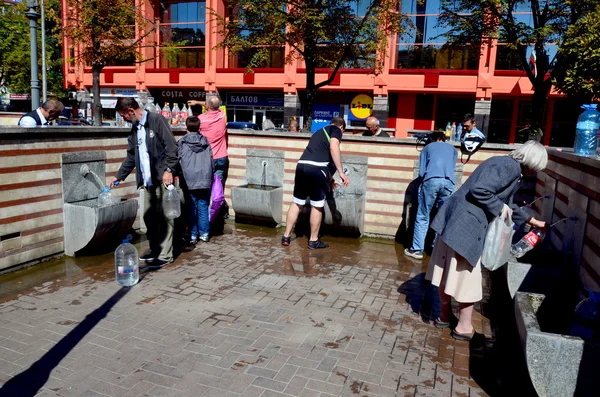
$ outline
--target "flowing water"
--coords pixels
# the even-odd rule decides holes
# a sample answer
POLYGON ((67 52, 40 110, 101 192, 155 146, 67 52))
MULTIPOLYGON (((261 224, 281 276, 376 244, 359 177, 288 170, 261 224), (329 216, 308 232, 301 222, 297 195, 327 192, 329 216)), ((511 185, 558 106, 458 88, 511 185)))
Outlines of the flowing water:
POLYGON ((101 189, 104 188, 104 187, 106 184, 102 182, 101 178, 93 171, 91 169, 89 172, 94 176, 96 180, 99 184, 101 189))

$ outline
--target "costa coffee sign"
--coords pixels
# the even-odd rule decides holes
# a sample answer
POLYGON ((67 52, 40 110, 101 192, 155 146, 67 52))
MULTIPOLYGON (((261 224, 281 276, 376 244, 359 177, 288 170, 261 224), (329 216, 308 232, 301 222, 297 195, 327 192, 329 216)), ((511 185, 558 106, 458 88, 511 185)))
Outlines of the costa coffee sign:
POLYGON ((206 92, 202 90, 194 89, 166 89, 155 89, 151 90, 151 92, 155 98, 161 99, 165 101, 170 100, 178 100, 182 102, 189 100, 206 100, 206 92))

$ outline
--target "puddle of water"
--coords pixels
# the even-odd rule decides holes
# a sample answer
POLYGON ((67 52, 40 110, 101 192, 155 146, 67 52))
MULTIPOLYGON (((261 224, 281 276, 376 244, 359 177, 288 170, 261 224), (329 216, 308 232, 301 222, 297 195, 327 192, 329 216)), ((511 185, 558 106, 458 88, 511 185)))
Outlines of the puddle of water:
MULTIPOLYGON (((63 256, 12 272, 0 275, 0 303, 15 298, 20 294, 27 293, 35 287, 41 287, 44 292, 50 292, 63 286, 72 285, 85 278, 90 278, 96 280, 104 280, 110 277, 114 277, 114 253, 110 252, 94 256, 74 257, 63 256)), ((134 244, 139 252, 143 252, 147 243, 143 240, 134 244)))
MULTIPOLYGON (((227 255, 226 251, 249 252, 249 256, 268 258, 278 256, 280 260, 265 260, 262 267, 264 274, 284 275, 300 277, 330 277, 347 266, 370 268, 376 267, 394 272, 396 279, 400 282, 405 281, 424 271, 426 261, 417 263, 406 258, 403 254, 403 246, 387 239, 369 238, 352 238, 325 236, 324 240, 331 244, 330 248, 322 250, 306 250, 306 237, 299 237, 292 241, 292 247, 282 250, 280 243, 282 229, 240 224, 228 221, 225 227, 225 235, 213 237, 215 245, 210 245, 208 250, 197 249, 192 252, 185 252, 175 262, 201 258, 204 255, 227 255), (218 254, 211 250, 218 249, 218 254), (225 248, 218 246, 224 244, 225 248)), ((10 273, 0 275, 0 302, 12 299, 21 294, 31 292, 46 293, 67 285, 72 285, 88 277, 94 280, 106 280, 114 277, 114 257, 112 251, 100 255, 80 257, 61 257, 10 273)), ((134 244, 140 253, 148 246, 145 237, 141 235, 141 239, 134 244)), ((254 259, 248 265, 254 265, 258 261, 254 259)))

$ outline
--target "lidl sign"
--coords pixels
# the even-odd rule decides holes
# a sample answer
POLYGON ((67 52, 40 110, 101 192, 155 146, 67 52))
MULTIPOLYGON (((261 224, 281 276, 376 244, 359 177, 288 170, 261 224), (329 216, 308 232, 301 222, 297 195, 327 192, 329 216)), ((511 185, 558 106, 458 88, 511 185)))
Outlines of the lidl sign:
POLYGON ((359 120, 363 120, 367 118, 372 115, 373 109, 373 99, 370 95, 364 94, 358 94, 352 98, 350 105, 350 113, 351 119, 359 120))

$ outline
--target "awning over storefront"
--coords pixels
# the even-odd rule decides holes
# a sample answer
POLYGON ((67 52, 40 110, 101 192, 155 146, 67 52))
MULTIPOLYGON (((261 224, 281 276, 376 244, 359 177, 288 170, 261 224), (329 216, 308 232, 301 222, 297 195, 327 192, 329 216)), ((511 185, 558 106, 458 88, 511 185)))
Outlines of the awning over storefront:
POLYGON ((227 93, 226 100, 227 106, 244 107, 275 107, 280 108, 284 107, 284 100, 283 93, 279 92, 267 93, 234 93, 227 93))

